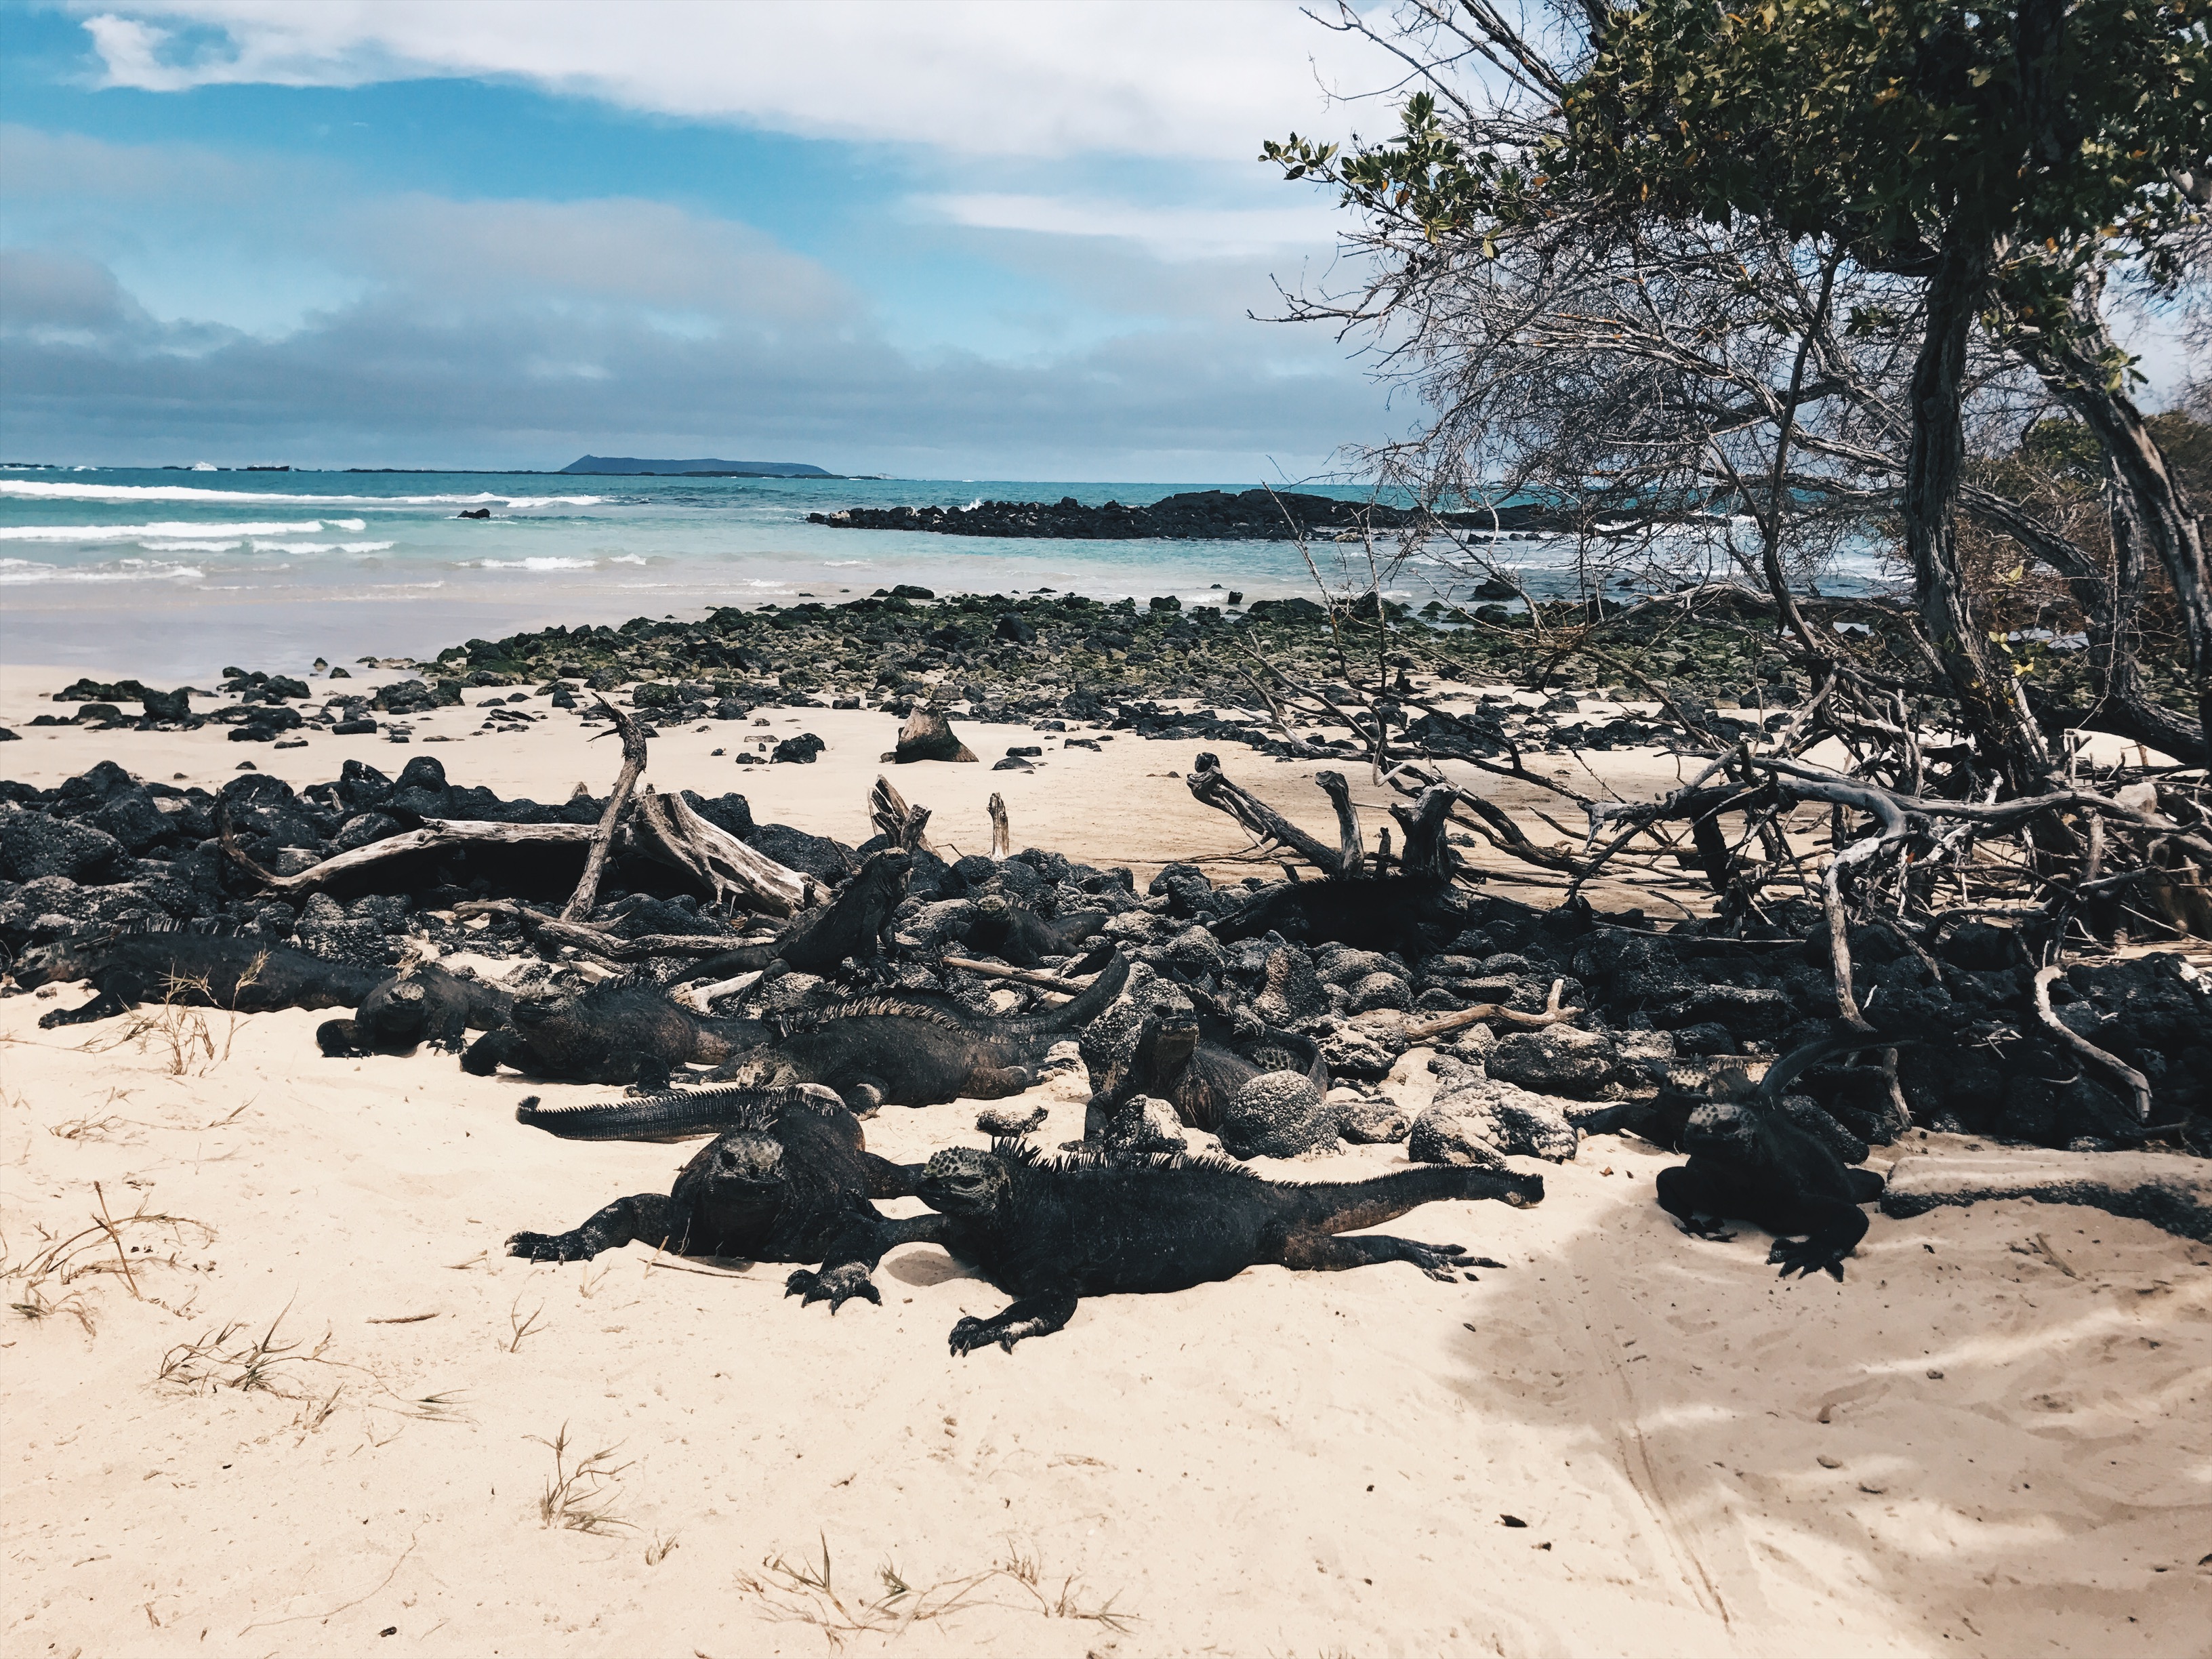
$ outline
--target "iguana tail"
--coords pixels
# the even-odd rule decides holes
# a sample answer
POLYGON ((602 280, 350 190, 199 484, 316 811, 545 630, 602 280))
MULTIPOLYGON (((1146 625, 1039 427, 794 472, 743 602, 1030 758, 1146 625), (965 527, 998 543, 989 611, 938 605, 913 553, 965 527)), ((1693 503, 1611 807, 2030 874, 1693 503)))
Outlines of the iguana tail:
POLYGON ((1091 986, 1067 1003, 1042 1015, 1029 1017, 1032 1028, 1036 1030, 1073 1031, 1088 1025, 1118 999, 1131 971, 1127 959, 1117 951, 1097 974, 1091 986))
POLYGON ((570 1139, 668 1141, 729 1131, 770 1128, 783 1112, 797 1105, 817 1112, 847 1109, 836 1091, 818 1085, 805 1084, 771 1088, 727 1086, 672 1091, 590 1104, 545 1106, 532 1096, 518 1106, 517 1121, 570 1139))

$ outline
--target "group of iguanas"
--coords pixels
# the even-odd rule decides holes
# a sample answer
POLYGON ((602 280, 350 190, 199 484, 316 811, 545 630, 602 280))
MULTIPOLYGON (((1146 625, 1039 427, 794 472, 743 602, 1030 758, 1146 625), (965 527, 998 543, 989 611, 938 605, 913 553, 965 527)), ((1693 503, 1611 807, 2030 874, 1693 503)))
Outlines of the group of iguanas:
MULTIPOLYGON (((50 1027, 105 1018, 160 996, 246 1011, 352 1006, 317 1031, 325 1054, 401 1054, 423 1044, 463 1048, 466 1069, 487 1075, 502 1065, 549 1080, 640 1085, 629 1097, 580 1107, 523 1103, 518 1120, 567 1139, 665 1140, 713 1134, 665 1193, 622 1197, 567 1233, 516 1233, 510 1252, 538 1261, 576 1261, 637 1240, 687 1255, 793 1262, 787 1291, 811 1302, 880 1301, 870 1276, 884 1252, 902 1243, 934 1243, 1016 1299, 992 1320, 963 1319, 950 1337, 956 1353, 1059 1330, 1084 1295, 1176 1291, 1267 1263, 1316 1270, 1406 1261, 1437 1279, 1490 1262, 1460 1249, 1360 1232, 1437 1199, 1540 1201, 1543 1180, 1496 1166, 1426 1165, 1351 1182, 1275 1183, 1228 1159, 1077 1143, 1052 1157, 1017 1139, 939 1152, 921 1165, 897 1165, 866 1152, 860 1118, 884 1106, 1017 1095, 1035 1082, 1051 1048, 1080 1032, 1121 997, 1131 970, 1118 951, 1093 951, 1091 985, 1060 1006, 1024 1015, 981 1015, 946 992, 877 991, 779 1018, 720 1018, 680 1006, 651 983, 611 978, 574 996, 534 1000, 428 961, 380 974, 252 939, 165 929, 71 937, 27 951, 11 969, 17 988, 89 981, 93 1000, 41 1018, 50 1027), (882 1214, 874 1200, 919 1197, 932 1213, 903 1220, 882 1214), (710 1066, 704 1087, 669 1086, 684 1066, 710 1066)), ((1880 1182, 1773 1115, 1717 1104, 1695 1113, 1682 1136, 1689 1163, 1659 1177, 1659 1201, 1691 1231, 1714 1236, 1705 1217, 1740 1216, 1808 1243, 1776 1245, 1784 1273, 1841 1274, 1880 1182)), ((1099 1080, 1105 1104, 1152 1093, 1200 1128, 1261 1072, 1304 1071, 1325 1090, 1328 1075, 1312 1042, 1287 1032, 1242 1029, 1202 999, 1155 1006, 1127 1059, 1099 1080)), ((775 942, 725 954, 716 966, 770 975, 874 961, 887 951, 910 859, 895 848, 872 857, 834 902, 795 919, 775 942)), ((1006 956, 1066 957, 1103 917, 1041 918, 1001 900, 979 908, 978 922, 1006 956)), ((1367 939, 1414 925, 1408 908, 1327 882, 1304 896, 1322 925, 1367 939)), ((1225 936, 1250 936, 1279 919, 1259 912, 1227 917, 1225 936)))

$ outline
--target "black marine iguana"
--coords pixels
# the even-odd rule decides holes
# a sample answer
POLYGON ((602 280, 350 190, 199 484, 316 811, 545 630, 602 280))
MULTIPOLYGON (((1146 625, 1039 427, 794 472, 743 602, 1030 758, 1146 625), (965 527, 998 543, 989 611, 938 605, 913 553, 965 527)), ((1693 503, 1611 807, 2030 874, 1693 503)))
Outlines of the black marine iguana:
POLYGON ((1369 951, 1398 953, 1411 963, 1438 952, 1466 924, 1449 882, 1428 877, 1334 877, 1317 882, 1282 883, 1268 888, 1206 923, 1215 938, 1224 944, 1260 938, 1271 932, 1311 945, 1332 941, 1369 951))
POLYGON ((1734 1237, 1721 1229, 1720 1219, 1740 1217, 1777 1236, 1768 1261, 1780 1264, 1782 1278, 1824 1271, 1840 1283, 1844 1274, 1841 1265, 1869 1229, 1868 1218, 1858 1206, 1879 1198, 1885 1184, 1880 1175, 1845 1164, 1833 1149, 1779 1113, 1741 1102, 1704 1104, 1692 1114, 1680 1138, 1689 1162, 1662 1170, 1656 1177, 1658 1201, 1693 1236, 1721 1241, 1734 1237))
POLYGON ((249 937, 196 933, 172 927, 70 936, 27 951, 11 970, 18 985, 27 990, 45 984, 90 980, 97 994, 82 1006, 51 1011, 38 1022, 45 1030, 91 1021, 125 1012, 151 998, 254 1013, 292 1007, 308 1009, 357 1006, 386 975, 385 970, 353 967, 249 937))
POLYGON ((776 939, 766 945, 738 947, 699 964, 699 971, 735 975, 781 963, 787 969, 822 975, 834 975, 847 958, 870 963, 890 952, 893 946, 891 916, 905 896, 912 868, 912 854, 902 849, 888 848, 872 855, 831 902, 795 916, 776 939))
POLYGON ((458 973, 428 961, 411 963, 375 986, 362 1000, 352 1020, 328 1020, 317 1029, 317 1043, 326 1056, 356 1058, 368 1054, 406 1054, 424 1042, 453 1051, 462 1048, 468 1030, 491 1031, 508 1023, 515 1000, 514 994, 468 971, 458 973))
POLYGON ((997 893, 989 893, 976 902, 975 917, 965 930, 965 942, 972 948, 1017 966, 1036 967, 1046 957, 1062 957, 1075 953, 1083 944, 1098 933, 1109 916, 1103 910, 1075 911, 1049 921, 997 893))
MULTIPOLYGON (((911 1194, 917 1171, 866 1153, 860 1124, 826 1088, 803 1085, 776 1090, 713 1091, 721 1133, 686 1164, 668 1194, 641 1194, 617 1200, 566 1234, 515 1233, 507 1242, 508 1253, 538 1261, 579 1261, 636 1240, 682 1255, 822 1264, 818 1272, 802 1267, 787 1279, 787 1293, 830 1303, 832 1313, 854 1296, 881 1304, 870 1276, 884 1252, 901 1243, 933 1241, 944 1228, 940 1216, 895 1219, 882 1216, 868 1200, 911 1194)), ((518 1109, 518 1121, 565 1134, 562 1109, 539 1109, 533 1100, 518 1109)))
POLYGON ((949 1223, 938 1242, 1017 1300, 993 1319, 962 1318, 950 1334, 952 1352, 963 1354, 994 1341, 1010 1351, 1016 1341, 1061 1329, 1084 1295, 1169 1291, 1231 1278, 1255 1263, 1321 1271, 1402 1260, 1446 1282, 1454 1267, 1502 1265, 1465 1255, 1458 1245, 1433 1245, 1388 1236, 1337 1237, 1384 1222, 1431 1200, 1494 1198, 1521 1206, 1542 1199, 1543 1178, 1476 1167, 1425 1166, 1351 1183, 1272 1183, 1225 1160, 1176 1156, 1125 1164, 1051 1158, 1023 1143, 1000 1140, 988 1152, 957 1147, 935 1153, 923 1168, 917 1194, 949 1223))
POLYGON ((1304 1073, 1325 1094, 1331 1083, 1319 1046, 1303 1036, 1245 1025, 1242 1030, 1201 992, 1188 992, 1188 1003, 1181 999, 1147 1010, 1128 1060, 1094 1074, 1094 1092, 1086 1114, 1087 1133, 1097 1131, 1125 1101, 1142 1093, 1170 1102, 1182 1125, 1211 1132, 1218 1130, 1228 1109, 1245 1085, 1261 1075, 1282 1070, 1304 1073))
POLYGON ((676 1066, 697 1064, 714 1066, 775 1040, 778 1031, 764 1020, 708 1017, 678 1006, 657 986, 628 978, 605 980, 574 997, 514 1000, 507 1022, 488 1030, 463 1054, 463 1068, 477 1075, 491 1075, 501 1065, 543 1079, 598 1084, 635 1083, 648 1088, 665 1088, 676 1066))
MULTIPOLYGON (((815 1083, 832 1088, 864 1116, 883 1104, 927 1105, 962 1098, 997 1098, 1028 1089, 1049 1048, 1110 1005, 1127 978, 1127 963, 1117 956, 1098 974, 1091 987, 1061 1007, 1028 1016, 979 1017, 942 993, 891 993, 852 1000, 796 1016, 784 1030, 760 1021, 703 1019, 640 989, 617 1006, 611 993, 594 1004, 590 995, 525 1031, 525 1005, 517 1004, 515 1030, 529 1042, 526 1052, 508 1032, 495 1032, 471 1047, 465 1065, 486 1070, 501 1060, 547 1076, 574 1077, 580 1054, 619 1075, 586 1077, 586 1081, 647 1080, 641 1052, 680 1063, 721 1048, 719 1079, 757 1088, 815 1083), (602 1005, 621 1018, 599 1018, 602 1005), (548 1042, 548 1030, 558 1032, 559 1046, 548 1042)), ((714 1120, 687 1118, 700 1094, 664 1094, 669 1123, 712 1127, 714 1120)))

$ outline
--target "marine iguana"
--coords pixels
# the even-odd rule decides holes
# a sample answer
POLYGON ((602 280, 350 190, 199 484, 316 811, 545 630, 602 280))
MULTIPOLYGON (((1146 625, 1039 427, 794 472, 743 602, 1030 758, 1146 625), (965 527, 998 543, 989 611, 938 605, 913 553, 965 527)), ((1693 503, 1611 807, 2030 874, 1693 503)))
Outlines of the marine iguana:
POLYGON ((1304 1073, 1325 1094, 1331 1083, 1319 1046, 1309 1038, 1249 1024, 1241 1028, 1202 993, 1188 993, 1147 1010, 1127 1062, 1110 1065, 1094 1076, 1094 1092, 1086 1114, 1087 1132, 1102 1127, 1125 1102, 1141 1093, 1170 1101, 1182 1125, 1210 1132, 1218 1130, 1227 1109, 1247 1083, 1267 1073, 1287 1070, 1304 1073))
POLYGON ((1411 963, 1436 953, 1466 925, 1449 882, 1431 877, 1334 877, 1317 882, 1282 883, 1268 888, 1205 924, 1218 940, 1225 944, 1262 937, 1272 931, 1312 945, 1331 941, 1382 953, 1397 952, 1411 963))
POLYGON ((912 868, 912 854, 900 848, 888 848, 872 855, 831 902, 794 918, 775 940, 765 945, 738 947, 699 964, 699 972, 728 975, 766 969, 779 961, 789 969, 820 975, 834 975, 847 958, 862 962, 876 961, 893 949, 891 916, 905 896, 912 868))
POLYGON ((1049 921, 997 893, 989 893, 976 902, 975 918, 965 932, 969 946, 1016 966, 1036 967, 1046 957, 1063 957, 1075 953, 1084 943, 1097 934, 1109 917, 1102 909, 1071 913, 1049 921))
MULTIPOLYGON (((911 1194, 918 1171, 867 1153, 859 1121, 829 1090, 803 1085, 776 1090, 713 1090, 720 1134, 684 1164, 668 1194, 647 1193, 618 1199, 566 1234, 516 1233, 507 1242, 509 1254, 538 1261, 579 1261, 636 1240, 681 1255, 823 1264, 817 1272, 802 1267, 787 1279, 787 1294, 830 1303, 832 1313, 854 1296, 881 1304, 870 1275, 884 1251, 900 1243, 933 1241, 944 1228, 940 1216, 896 1219, 882 1217, 868 1200, 911 1194)), ((532 1100, 517 1110, 518 1121, 564 1133, 562 1109, 540 1110, 532 1100)))
POLYGON ((1495 1198, 1519 1205, 1541 1200, 1542 1177, 1474 1167, 1422 1167, 1354 1182, 1299 1184, 1270 1182, 1226 1160, 1174 1155, 1128 1164, 1049 1158, 1024 1143, 999 1140, 987 1152, 962 1147, 939 1151, 924 1165, 917 1194, 950 1224, 937 1242, 1017 1300, 993 1319, 962 1318, 950 1334, 951 1351, 961 1355, 994 1341, 1003 1346, 1062 1328, 1082 1296, 1169 1291, 1231 1278, 1255 1263, 1321 1271, 1402 1260, 1446 1282, 1453 1268, 1502 1265, 1461 1250, 1389 1236, 1337 1237, 1384 1222, 1431 1200, 1495 1198))
POLYGON ((373 1054, 406 1054, 424 1042, 456 1052, 463 1048, 468 1030, 493 1031, 509 1022, 515 1000, 512 993, 468 971, 457 973, 433 962, 414 962, 374 987, 361 1003, 353 1019, 325 1021, 316 1032, 319 1048, 330 1057, 359 1057, 373 1054))
POLYGON ((1824 1271, 1839 1282, 1844 1279, 1842 1262, 1868 1231, 1868 1218, 1858 1206, 1879 1198, 1885 1184, 1880 1175, 1845 1164, 1834 1150, 1785 1117, 1747 1103, 1728 1102, 1704 1104, 1692 1114, 1680 1138, 1689 1162, 1661 1171, 1656 1179, 1658 1201, 1693 1236, 1716 1240, 1731 1238, 1719 1224, 1729 1217, 1747 1219, 1777 1236, 1768 1261, 1780 1265, 1782 1278, 1824 1271))
POLYGON ((153 1000, 170 999, 194 1006, 257 1012, 282 1009, 359 1006, 386 974, 330 961, 256 938, 190 933, 178 927, 155 927, 69 936, 24 951, 12 970, 21 988, 90 980, 96 993, 91 1000, 75 1008, 56 1009, 40 1018, 40 1028, 50 1029, 108 1018, 153 1000))
POLYGON ((647 1088, 665 1088, 675 1067, 690 1064, 718 1065, 775 1040, 777 1028, 759 1019, 707 1017, 678 1006, 656 986, 629 978, 608 979, 573 997, 514 1000, 507 1022, 489 1031, 466 1049, 461 1065, 472 1074, 490 1075, 502 1065, 535 1077, 558 1080, 600 1084, 635 1083, 647 1088))
POLYGON ((550 1002, 516 1001, 511 1024, 477 1040, 463 1058, 465 1069, 486 1076, 503 1064, 536 1076, 596 1083, 634 1082, 647 1089, 665 1089, 674 1066, 701 1063, 719 1066, 722 1079, 762 1088, 811 1082, 832 1087, 864 1115, 884 1103, 932 1104, 962 1097, 994 1098, 1026 1090, 1050 1045, 1093 1018, 1118 995, 1128 967, 1118 956, 1102 969, 1090 989, 1061 1007, 1036 1014, 994 1018, 976 1016, 944 993, 901 993, 856 999, 794 1017, 788 1024, 702 1017, 679 1008, 654 989, 627 981, 607 981, 577 997, 550 1002))

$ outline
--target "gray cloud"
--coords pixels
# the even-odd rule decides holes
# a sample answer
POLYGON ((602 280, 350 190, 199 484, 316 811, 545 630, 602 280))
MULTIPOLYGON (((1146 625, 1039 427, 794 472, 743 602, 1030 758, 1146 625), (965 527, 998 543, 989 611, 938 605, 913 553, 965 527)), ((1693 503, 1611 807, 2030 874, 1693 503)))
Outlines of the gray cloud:
POLYGON ((1131 333, 1053 361, 1010 364, 952 351, 920 362, 897 350, 856 311, 777 299, 701 326, 669 326, 634 306, 579 305, 558 289, 451 295, 396 282, 276 339, 154 322, 95 261, 28 252, 0 268, 25 273, 0 312, 0 378, 11 390, 0 412, 0 449, 12 456, 118 462, 198 459, 375 465, 561 465, 579 453, 769 453, 844 470, 921 476, 1249 477, 1271 453, 1296 471, 1311 468, 1339 442, 1376 431, 1380 396, 1341 366, 1285 364, 1268 331, 1250 325, 1187 325, 1131 333))

